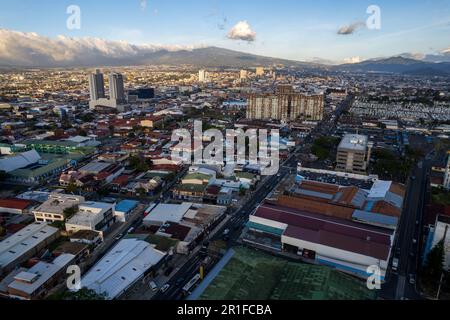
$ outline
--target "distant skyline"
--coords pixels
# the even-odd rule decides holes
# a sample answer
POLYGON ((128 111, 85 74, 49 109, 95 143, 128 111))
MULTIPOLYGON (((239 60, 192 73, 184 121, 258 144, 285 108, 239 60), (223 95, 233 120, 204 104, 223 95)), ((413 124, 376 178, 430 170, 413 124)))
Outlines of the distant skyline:
MULTIPOLYGON (((62 38, 83 38, 93 46, 99 45, 86 37, 143 46, 153 45, 172 48, 213 46, 267 56, 302 61, 313 61, 333 63, 356 62, 369 59, 405 54, 415 58, 423 58, 425 54, 450 56, 450 0, 404 0, 394 1, 380 0, 376 1, 356 0, 339 1, 331 0, 302 1, 296 0, 261 1, 241 0, 166 0, 94 1, 80 0, 76 1, 30 0, 1 0, 0 5, 0 27, 4 31, 17 31, 37 34, 42 45, 35 55, 42 55, 41 50, 52 50, 52 46, 46 46, 43 42, 62 38), (369 15, 366 11, 371 4, 381 8, 381 30, 370 30, 364 25, 369 15), (69 16, 66 11, 71 4, 81 8, 81 29, 69 30, 65 24, 69 16)), ((8 33, 7 37, 0 38, 0 62, 14 42, 14 33, 8 33)), ((14 54, 19 56, 28 49, 24 42, 22 48, 16 45, 14 54)))

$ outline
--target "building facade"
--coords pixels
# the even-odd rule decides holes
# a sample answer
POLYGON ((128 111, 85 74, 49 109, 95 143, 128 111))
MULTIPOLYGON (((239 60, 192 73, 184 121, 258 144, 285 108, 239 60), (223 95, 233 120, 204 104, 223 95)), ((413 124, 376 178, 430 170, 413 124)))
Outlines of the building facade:
POLYGON ((337 157, 336 162, 337 162, 336 171, 340 171, 345 172, 359 174, 365 174, 367 170, 370 159, 371 153, 372 144, 368 141, 368 137, 363 135, 345 135, 338 147, 337 153, 337 157))
POLYGON ((324 106, 324 95, 308 95, 295 92, 292 86, 280 86, 275 94, 271 93, 255 94, 251 94, 248 98, 247 118, 254 120, 269 120, 292 121, 299 119, 318 121, 323 120, 324 106))

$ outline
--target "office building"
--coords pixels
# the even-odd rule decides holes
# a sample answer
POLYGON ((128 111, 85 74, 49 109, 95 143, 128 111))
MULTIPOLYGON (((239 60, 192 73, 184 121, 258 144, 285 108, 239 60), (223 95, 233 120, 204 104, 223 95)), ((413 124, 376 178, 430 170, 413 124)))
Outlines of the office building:
POLYGON ((206 70, 200 70, 199 73, 199 82, 207 82, 208 80, 208 74, 206 70))
POLYGON ((337 161, 336 171, 340 171, 345 172, 359 174, 365 174, 367 170, 370 161, 371 151, 373 144, 368 141, 368 137, 363 135, 347 134, 343 138, 338 147, 337 152, 337 161))
POLYGON ((104 98, 105 98, 104 77, 102 73, 97 68, 96 73, 89 75, 89 79, 90 99, 92 101, 98 100, 104 98))
POLYGON ((109 84, 110 96, 110 100, 114 100, 123 102, 125 100, 124 83, 123 76, 120 74, 114 73, 109 75, 109 84))
POLYGON ((73 208, 78 206, 85 201, 84 197, 80 196, 70 195, 58 193, 52 193, 49 197, 49 199, 34 210, 33 211, 34 217, 37 222, 48 222, 65 221, 66 217, 65 211, 68 209, 73 208))
POLYGON ((295 92, 292 86, 278 86, 276 93, 250 94, 248 98, 247 118, 255 120, 269 120, 292 121, 299 119, 315 121, 319 121, 323 119, 324 107, 324 95, 309 95, 295 92))

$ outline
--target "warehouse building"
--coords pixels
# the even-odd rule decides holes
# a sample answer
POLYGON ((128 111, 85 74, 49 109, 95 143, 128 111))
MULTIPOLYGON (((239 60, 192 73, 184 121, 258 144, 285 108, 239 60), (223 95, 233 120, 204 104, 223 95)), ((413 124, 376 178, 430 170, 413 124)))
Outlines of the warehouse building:
POLYGON ((303 180, 288 191, 279 195, 275 201, 261 205, 250 218, 248 225, 248 232, 244 237, 244 241, 262 247, 281 252, 289 252, 320 264, 324 264, 358 276, 365 277, 367 268, 374 265, 379 266, 383 280, 385 275, 391 255, 391 250, 403 207, 404 187, 388 181, 376 181, 370 190, 366 190, 355 187, 343 187, 336 185, 303 180))
POLYGON ((5 273, 10 271, 38 253, 59 237, 59 230, 44 223, 37 222, 28 226, 2 241, 0 243, 0 276, 5 273))
POLYGON ((71 254, 62 254, 49 263, 47 262, 41 261, 28 270, 24 270, 19 272, 13 276, 13 281, 7 285, 8 296, 13 299, 26 300, 33 300, 45 298, 49 291, 60 281, 62 276, 66 274, 66 268, 75 258, 75 256, 71 254))
POLYGON ((157 269, 164 258, 166 254, 157 250, 147 242, 136 239, 123 239, 95 265, 89 270, 81 280, 82 286, 93 290, 99 294, 106 294, 106 298, 110 300, 116 299, 135 283, 141 279, 150 272, 157 269))

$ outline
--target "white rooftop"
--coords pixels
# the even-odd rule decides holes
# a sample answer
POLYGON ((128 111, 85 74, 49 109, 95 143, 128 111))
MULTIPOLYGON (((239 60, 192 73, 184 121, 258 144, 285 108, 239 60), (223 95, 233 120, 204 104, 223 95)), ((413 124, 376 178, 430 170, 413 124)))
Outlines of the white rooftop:
POLYGON ((84 197, 59 193, 53 193, 49 195, 49 199, 33 211, 37 212, 50 213, 59 214, 63 214, 64 210, 78 205, 84 201, 84 197))
POLYGON ((343 138, 339 145, 339 149, 348 149, 358 151, 365 151, 367 147, 368 141, 368 137, 364 135, 348 134, 343 137, 343 138))
POLYGON ((92 229, 104 218, 104 214, 109 210, 114 208, 114 204, 105 203, 99 202, 83 202, 79 207, 79 211, 72 217, 67 221, 66 225, 86 226, 92 229))
POLYGON ((373 199, 374 198, 385 198, 387 193, 390 189, 393 181, 389 181, 377 180, 373 185, 369 193, 368 197, 373 199))
POLYGON ((150 212, 146 218, 144 218, 144 222, 160 222, 158 223, 172 222, 179 223, 183 218, 188 211, 192 206, 194 204, 185 202, 181 204, 160 204, 150 211, 150 212))
POLYGON ((136 239, 123 239, 95 265, 87 273, 83 278, 81 282, 83 286, 93 290, 100 294, 106 293, 108 299, 115 299, 136 281, 149 269, 161 261, 166 254, 157 250, 147 242, 136 239))
POLYGON ((12 262, 17 259, 30 250, 31 250, 43 241, 57 233, 59 230, 44 223, 35 222, 2 241, 0 243, 0 267, 8 265, 12 262))

